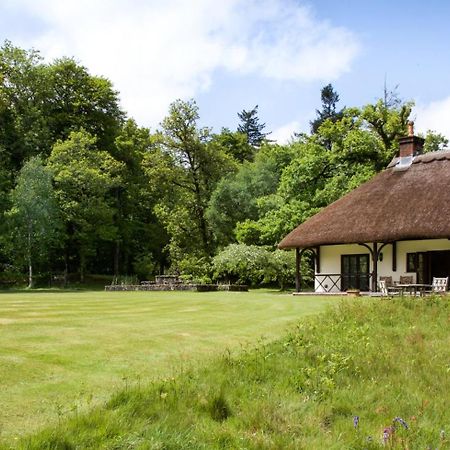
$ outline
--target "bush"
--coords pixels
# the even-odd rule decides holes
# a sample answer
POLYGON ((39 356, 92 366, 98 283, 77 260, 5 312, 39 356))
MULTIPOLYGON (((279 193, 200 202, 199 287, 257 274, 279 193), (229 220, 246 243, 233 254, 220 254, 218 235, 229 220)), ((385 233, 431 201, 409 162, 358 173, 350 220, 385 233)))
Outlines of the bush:
POLYGON ((211 283, 211 273, 212 271, 210 259, 206 257, 199 257, 192 255, 190 255, 181 260, 178 267, 182 275, 180 277, 183 281, 203 284, 207 284, 211 283))
MULTIPOLYGON (((271 251, 264 247, 252 245, 238 244, 231 244, 216 256, 213 260, 214 278, 238 284, 248 284, 255 285, 262 284, 277 283, 282 289, 287 285, 293 285, 295 278, 295 256, 293 252, 280 251, 280 250, 271 251)), ((312 279, 309 272, 308 263, 302 264, 302 276, 304 280, 312 279)))

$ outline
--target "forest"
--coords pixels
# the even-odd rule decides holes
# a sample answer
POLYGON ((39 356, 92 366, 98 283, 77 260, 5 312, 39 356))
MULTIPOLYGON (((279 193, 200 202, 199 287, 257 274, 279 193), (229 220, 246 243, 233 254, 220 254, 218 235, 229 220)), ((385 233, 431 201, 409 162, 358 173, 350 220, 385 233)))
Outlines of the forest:
MULTIPOLYGON (((385 168, 397 150, 397 138, 404 135, 414 102, 400 99, 396 89, 383 88, 379 100, 361 107, 340 106, 340 97, 330 83, 318 93, 319 108, 310 123, 310 133, 295 133, 287 145, 272 141, 256 105, 237 113, 237 130, 222 128, 219 132, 199 125, 200 112, 195 100, 174 100, 158 129, 152 130, 138 125, 120 106, 120 95, 108 79, 93 75, 73 58, 63 58, 46 63, 37 50, 25 50, 5 41, 0 49, 0 252, 0 285, 24 284, 30 287, 47 286, 56 280, 84 282, 89 275, 106 275, 116 282, 132 277, 143 281, 161 273, 181 274, 184 279, 205 282, 220 280, 251 284, 276 283, 282 287, 293 282, 294 254, 275 249, 283 236, 315 213, 385 168)), ((446 137, 429 130, 425 136, 425 151, 435 151, 447 147, 446 137)), ((305 259, 302 269, 307 277, 308 263, 305 259)))

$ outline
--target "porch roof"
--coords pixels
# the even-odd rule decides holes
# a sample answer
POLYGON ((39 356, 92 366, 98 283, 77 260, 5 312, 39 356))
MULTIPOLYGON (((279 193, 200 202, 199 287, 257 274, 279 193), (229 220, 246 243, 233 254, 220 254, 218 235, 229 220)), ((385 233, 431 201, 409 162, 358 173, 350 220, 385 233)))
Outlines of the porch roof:
POLYGON ((417 156, 407 170, 395 170, 396 158, 389 164, 388 168, 346 195, 328 206, 290 232, 279 244, 279 248, 285 249, 294 248, 305 248, 323 245, 374 242, 388 242, 402 240, 450 238, 450 151, 440 151, 417 156))

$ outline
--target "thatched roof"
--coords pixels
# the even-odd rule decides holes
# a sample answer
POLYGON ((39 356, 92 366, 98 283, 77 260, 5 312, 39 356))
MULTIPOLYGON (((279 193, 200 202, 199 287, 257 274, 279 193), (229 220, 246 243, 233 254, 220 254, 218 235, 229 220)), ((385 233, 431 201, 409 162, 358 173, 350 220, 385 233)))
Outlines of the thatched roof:
POLYGON ((369 242, 386 242, 413 239, 450 238, 450 150, 417 156, 408 170, 400 171, 393 168, 399 159, 394 159, 386 169, 367 182, 325 208, 292 231, 280 243, 278 248, 304 248, 330 244, 362 243, 369 242))

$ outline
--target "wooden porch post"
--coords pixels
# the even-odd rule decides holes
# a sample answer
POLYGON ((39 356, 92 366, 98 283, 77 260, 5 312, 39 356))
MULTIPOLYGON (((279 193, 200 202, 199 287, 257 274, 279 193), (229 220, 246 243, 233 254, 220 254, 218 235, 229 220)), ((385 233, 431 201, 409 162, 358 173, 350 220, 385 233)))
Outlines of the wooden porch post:
POLYGON ((295 249, 296 257, 296 269, 295 276, 296 292, 300 292, 301 288, 301 283, 300 266, 301 256, 299 248, 297 248, 295 249))
POLYGON ((372 258, 373 262, 373 267, 372 288, 372 292, 377 292, 377 284, 378 272, 377 267, 379 252, 378 254, 377 244, 375 241, 373 244, 372 258))
POLYGON ((395 272, 396 272, 397 268, 397 245, 396 241, 393 241, 392 244, 392 271, 395 272))

